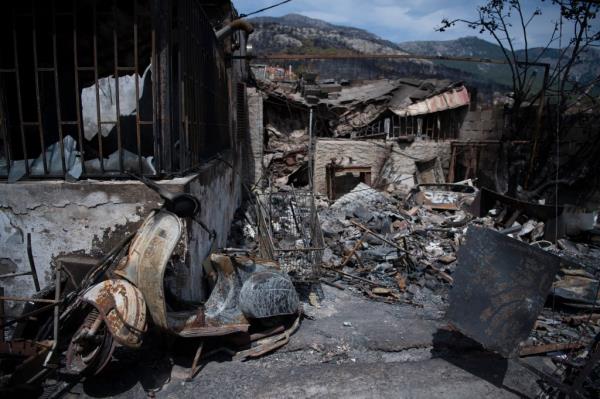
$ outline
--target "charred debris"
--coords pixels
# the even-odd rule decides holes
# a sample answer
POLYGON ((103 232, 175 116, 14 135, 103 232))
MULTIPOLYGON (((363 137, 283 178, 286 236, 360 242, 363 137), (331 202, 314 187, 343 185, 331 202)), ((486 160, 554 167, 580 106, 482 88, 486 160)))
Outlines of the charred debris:
MULTIPOLYGON (((506 358, 548 355, 560 370, 558 379, 539 373, 551 390, 575 397, 597 394, 598 361, 599 256, 598 191, 593 174, 598 160, 576 157, 594 146, 582 130, 594 126, 595 117, 587 113, 578 115, 558 145, 561 158, 554 157, 556 146, 538 143, 537 159, 532 168, 532 133, 541 125, 551 130, 554 108, 547 106, 545 118, 525 124, 518 135, 507 132, 513 112, 510 98, 498 95, 491 99, 482 99, 462 82, 410 79, 352 82, 330 79, 318 81, 316 74, 293 75, 288 69, 260 65, 253 67, 263 104, 264 128, 261 176, 257 176, 255 185, 268 193, 292 194, 304 190, 313 191, 324 243, 319 282, 378 302, 436 309, 447 318, 449 328, 506 358), (561 169, 572 162, 581 165, 580 174, 561 169), (507 166, 506 149, 513 153, 507 166), (542 159, 555 165, 539 165, 542 159)), ((529 104, 524 113, 536 114, 540 104, 529 104)), ((547 131, 548 140, 553 139, 553 130, 547 131)))
MULTIPOLYGON (((216 354, 240 361, 260 357, 286 345, 322 300, 323 285, 390 306, 406 306, 427 310, 447 319, 447 331, 473 339, 479 347, 510 359, 545 354, 557 368, 553 376, 534 368, 544 389, 577 397, 598 395, 600 347, 600 230, 598 219, 597 157, 591 157, 598 140, 585 132, 597 109, 572 115, 573 128, 557 142, 560 158, 551 144, 553 107, 545 107, 544 118, 530 118, 518 134, 505 132, 513 113, 510 97, 481 98, 467 84, 436 79, 407 79, 355 82, 319 79, 314 73, 295 74, 292 69, 246 63, 246 39, 254 28, 236 14, 229 2, 134 2, 61 2, 3 5, 0 115, 2 142, 0 173, 7 188, 61 179, 83 192, 92 185, 122 180, 151 196, 154 206, 136 206, 136 222, 115 232, 103 245, 52 252, 48 266, 35 257, 37 237, 47 233, 36 226, 25 227, 26 261, 1 276, 0 390, 13 394, 23 392, 57 398, 83 379, 92 379, 121 357, 175 345, 192 347, 187 376, 191 380, 216 354), (3 284, 18 277, 32 278, 32 285, 3 284), (39 32, 48 32, 49 44, 37 43, 39 32), (34 46, 22 49, 27 38, 34 46)), ((536 116, 541 104, 524 104, 525 112, 536 116)), ((116 204, 106 213, 122 213, 116 204)), ((8 215, 6 225, 17 226, 8 215)))

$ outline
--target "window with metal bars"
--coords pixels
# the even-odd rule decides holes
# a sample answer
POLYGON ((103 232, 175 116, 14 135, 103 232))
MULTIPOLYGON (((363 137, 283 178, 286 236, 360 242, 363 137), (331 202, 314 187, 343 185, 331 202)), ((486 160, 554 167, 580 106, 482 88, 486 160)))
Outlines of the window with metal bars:
POLYGON ((198 1, 118 0, 53 0, 49 1, 5 1, 0 4, 0 178, 12 181, 27 178, 100 178, 125 177, 131 172, 155 177, 186 173, 216 153, 229 148, 229 118, 228 77, 223 53, 209 20, 198 1))

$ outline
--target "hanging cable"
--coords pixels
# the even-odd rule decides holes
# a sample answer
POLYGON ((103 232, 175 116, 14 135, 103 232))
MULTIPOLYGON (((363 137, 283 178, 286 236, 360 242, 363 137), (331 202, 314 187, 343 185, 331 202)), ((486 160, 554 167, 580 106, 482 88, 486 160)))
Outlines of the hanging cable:
POLYGON ((280 2, 264 8, 257 10, 247 14, 240 14, 239 18, 243 18, 260 13, 287 3, 291 2, 293 0, 285 0, 280 2))

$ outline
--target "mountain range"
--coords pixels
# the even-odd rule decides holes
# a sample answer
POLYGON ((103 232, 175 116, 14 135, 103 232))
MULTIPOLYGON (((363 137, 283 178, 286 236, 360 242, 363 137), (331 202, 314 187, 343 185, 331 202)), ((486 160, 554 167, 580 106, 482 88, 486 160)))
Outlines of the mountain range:
MULTIPOLYGON (((381 38, 363 29, 336 25, 297 14, 289 14, 281 17, 261 17, 250 19, 256 29, 249 39, 256 55, 271 53, 306 54, 357 53, 386 54, 403 54, 474 57, 493 59, 504 59, 500 46, 477 37, 466 37, 454 40, 440 41, 416 41, 396 43, 381 38)), ((306 71, 317 72, 322 79, 331 78, 356 80, 361 79, 416 77, 435 77, 462 80, 483 90, 506 91, 510 89, 511 77, 509 68, 503 65, 480 63, 430 60, 314 60, 303 62, 288 62, 301 72, 306 71)), ((581 82, 600 76, 600 50, 590 49, 573 69, 573 76, 581 82)), ((553 65, 558 61, 559 49, 548 49, 538 62, 545 62, 553 65)), ((533 48, 529 50, 530 59, 535 58, 543 49, 533 48)), ((524 51, 520 50, 516 52, 519 58, 525 59, 524 51)))

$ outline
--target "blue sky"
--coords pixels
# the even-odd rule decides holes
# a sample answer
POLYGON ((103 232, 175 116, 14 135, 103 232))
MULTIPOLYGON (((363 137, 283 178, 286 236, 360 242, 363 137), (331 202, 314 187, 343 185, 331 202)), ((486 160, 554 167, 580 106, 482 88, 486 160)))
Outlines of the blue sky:
MULTIPOLYGON (((321 19, 334 24, 357 27, 370 31, 385 39, 395 42, 418 40, 448 40, 466 36, 478 36, 486 40, 493 41, 490 37, 464 26, 457 26, 442 33, 434 31, 443 18, 473 18, 476 14, 476 7, 484 2, 480 0, 374 0, 293 0, 288 3, 257 15, 266 16, 279 16, 291 13, 298 13, 309 17, 321 19)), ((550 36, 558 16, 557 8, 551 4, 551 0, 522 0, 521 2, 529 13, 539 6, 543 14, 534 19, 528 28, 530 45, 544 45, 550 36)), ((232 0, 239 13, 248 13, 275 3, 281 0, 232 0)), ((522 37, 515 28, 514 38, 518 48, 522 46, 522 37)))

